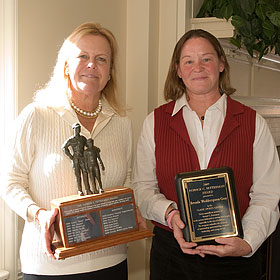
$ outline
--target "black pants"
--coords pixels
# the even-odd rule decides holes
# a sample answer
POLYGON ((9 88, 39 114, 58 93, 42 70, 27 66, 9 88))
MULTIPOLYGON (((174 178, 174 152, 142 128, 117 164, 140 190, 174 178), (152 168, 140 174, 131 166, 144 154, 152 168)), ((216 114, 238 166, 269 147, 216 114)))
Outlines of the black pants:
POLYGON ((50 276, 48 275, 39 275, 23 274, 23 280, 77 280, 94 280, 98 279, 103 280, 112 280, 110 279, 119 280, 127 280, 128 278, 127 265, 127 260, 126 260, 121 263, 115 266, 108 268, 92 272, 79 274, 65 275, 50 276))
POLYGON ((150 260, 150 280, 206 280, 261 280, 261 256, 260 252, 256 252, 251 258, 239 257, 220 257, 208 255, 203 258, 198 255, 189 255, 182 252, 176 240, 171 232, 155 227, 154 230, 155 235, 153 239, 150 260))

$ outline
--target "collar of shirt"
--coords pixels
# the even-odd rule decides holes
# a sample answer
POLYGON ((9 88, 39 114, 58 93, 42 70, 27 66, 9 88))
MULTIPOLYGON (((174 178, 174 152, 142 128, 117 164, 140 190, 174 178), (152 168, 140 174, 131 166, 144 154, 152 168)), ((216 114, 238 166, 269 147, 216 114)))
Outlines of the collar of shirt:
MULTIPOLYGON (((227 105, 227 96, 228 95, 224 94, 218 100, 217 102, 210 106, 207 110, 207 111, 216 110, 216 109, 220 110, 223 116, 223 118, 225 117, 227 105)), ((173 117, 175 115, 184 107, 191 111, 193 110, 191 109, 186 98, 186 96, 185 94, 180 97, 180 98, 176 100, 174 108, 172 114, 173 117)))
POLYGON ((184 95, 176 101, 173 111, 172 116, 176 115, 182 108, 183 112, 183 118, 191 141, 196 151, 199 161, 201 169, 207 168, 211 155, 217 143, 218 139, 224 120, 226 113, 227 101, 227 97, 224 93, 216 103, 210 106, 205 113, 205 118, 203 127, 195 111, 191 109, 186 99, 186 96, 184 95))

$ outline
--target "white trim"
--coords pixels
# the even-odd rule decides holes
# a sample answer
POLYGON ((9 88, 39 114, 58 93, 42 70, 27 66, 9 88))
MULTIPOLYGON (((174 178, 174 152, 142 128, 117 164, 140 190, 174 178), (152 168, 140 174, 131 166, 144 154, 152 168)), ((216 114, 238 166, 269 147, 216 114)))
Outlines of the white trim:
POLYGON ((186 13, 187 5, 185 0, 177 0, 177 36, 177 41, 183 36, 186 31, 186 27, 185 29, 186 23, 186 17, 187 11, 186 13))
POLYGON ((0 269, 0 280, 4 280, 9 279, 9 272, 5 271, 1 271, 0 269))
POLYGON ((228 38, 233 37, 234 33, 234 28, 232 24, 231 23, 231 19, 227 20, 214 17, 209 17, 205 18, 192 18, 191 21, 191 29, 203 29, 209 32, 218 38, 228 38))
MULTIPOLYGON (((1 125, 0 146, 0 154, 3 155, 5 151, 5 147, 8 140, 7 137, 9 128, 11 127, 11 122, 15 117, 17 112, 16 107, 17 109, 17 16, 18 0, 0 0, 0 72, 0 117, 2 121, 1 125)), ((18 267, 18 246, 17 223, 17 217, 0 199, 0 270, 3 269, 10 272, 10 279, 17 279, 18 267)), ((0 171, 2 170, 5 157, 1 157, 0 171)))

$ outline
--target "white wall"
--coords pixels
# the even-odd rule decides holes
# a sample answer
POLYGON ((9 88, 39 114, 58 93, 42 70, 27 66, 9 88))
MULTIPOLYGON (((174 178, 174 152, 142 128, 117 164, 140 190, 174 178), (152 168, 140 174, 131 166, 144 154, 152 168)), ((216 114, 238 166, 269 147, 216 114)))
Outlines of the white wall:
POLYGON ((247 58, 242 57, 242 62, 229 59, 229 63, 231 68, 231 79, 233 87, 237 90, 235 94, 237 96, 267 97, 270 98, 280 98, 280 56, 278 59, 279 63, 270 62, 263 60, 259 63, 255 61, 252 65, 252 61, 249 57, 247 58))
MULTIPOLYGON (((19 111, 32 100, 33 93, 47 82, 54 66, 58 49, 64 40, 73 30, 77 26, 87 21, 95 21, 100 23, 113 32, 118 42, 119 50, 119 60, 122 62, 120 66, 120 78, 124 81, 125 69, 126 31, 126 0, 78 0, 80 1, 72 0, 20 0, 18 3, 18 38, 19 42, 18 51, 18 77, 19 99, 19 111)), ((121 94, 125 97, 125 90, 123 86, 120 89, 121 94)))
MULTIPOLYGON (((16 74, 17 64, 17 0, 0 0, 0 62, 0 117, 2 121, 2 126, 0 140, 0 152, 1 156, 0 161, 0 176, 5 164, 6 147, 10 140, 8 136, 11 128, 11 123, 14 119, 16 114, 17 100, 16 95, 17 91, 16 84, 17 78, 16 74)), ((18 247, 16 227, 17 229, 17 218, 13 211, 6 205, 4 203, 0 197, 0 271, 1 277, 7 276, 7 271, 9 271, 10 280, 16 278, 17 264, 17 260, 15 257, 18 247)))

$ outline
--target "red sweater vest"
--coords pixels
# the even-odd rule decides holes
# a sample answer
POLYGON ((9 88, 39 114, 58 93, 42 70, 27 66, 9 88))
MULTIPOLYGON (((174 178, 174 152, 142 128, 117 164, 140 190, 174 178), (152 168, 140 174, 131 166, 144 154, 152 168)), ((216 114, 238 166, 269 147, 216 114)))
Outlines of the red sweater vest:
MULTIPOLYGON (((252 185, 253 167, 253 144, 255 136, 255 120, 256 112, 250 108, 228 97, 227 98, 227 110, 226 115, 217 144, 211 156, 208 166, 208 168, 212 168, 228 166, 232 168, 234 175, 236 190, 240 210, 241 218, 250 204, 249 191, 252 185)), ((175 175, 181 172, 188 172, 200 169, 198 158, 195 150, 190 140, 182 115, 182 108, 176 115, 172 116, 175 100, 156 109, 154 113, 155 121, 155 144, 156 172, 159 189, 168 199, 178 202, 175 187, 175 175)), ((158 223, 153 223, 168 230, 170 229, 158 223)))

